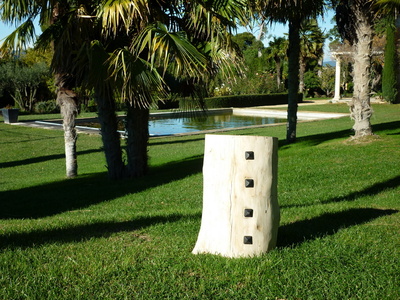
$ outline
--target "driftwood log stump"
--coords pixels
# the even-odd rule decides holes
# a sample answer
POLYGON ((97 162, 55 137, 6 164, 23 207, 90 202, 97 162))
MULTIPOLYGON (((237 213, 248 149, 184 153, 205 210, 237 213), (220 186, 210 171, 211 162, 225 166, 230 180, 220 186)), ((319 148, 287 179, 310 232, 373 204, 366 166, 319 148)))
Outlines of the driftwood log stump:
POLYGON ((206 135, 203 171, 203 206, 201 226, 197 242, 193 250, 193 254, 208 253, 231 257, 242 257, 259 255, 275 248, 280 216, 277 195, 277 154, 278 142, 277 138, 256 136, 210 135, 206 135))

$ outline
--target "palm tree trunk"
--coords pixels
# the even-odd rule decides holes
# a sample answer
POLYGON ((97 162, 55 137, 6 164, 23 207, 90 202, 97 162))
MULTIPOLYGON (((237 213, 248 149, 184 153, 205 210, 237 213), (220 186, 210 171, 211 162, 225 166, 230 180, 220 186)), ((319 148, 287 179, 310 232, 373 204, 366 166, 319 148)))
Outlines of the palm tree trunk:
MULTIPOLYGON (((55 83, 57 87, 57 103, 60 108, 61 114, 63 118, 64 142, 66 165, 66 174, 67 178, 72 178, 78 176, 78 167, 76 147, 77 139, 78 136, 75 127, 75 122, 78 111, 78 107, 77 94, 73 91, 74 83, 74 78, 65 74, 64 70, 56 69, 54 75, 55 83)), ((59 2, 56 2, 52 12, 51 24, 53 24, 59 17, 61 13, 59 2)), ((54 40, 51 44, 53 51, 55 50, 54 40)))
POLYGON ((275 57, 275 62, 276 66, 277 86, 279 91, 280 91, 282 79, 282 73, 281 69, 282 69, 281 63, 281 59, 279 57, 275 57))
POLYGON ((128 173, 130 177, 137 177, 142 176, 146 174, 148 170, 148 158, 147 147, 149 136, 148 122, 149 120, 149 108, 143 108, 135 107, 132 105, 128 105, 128 109, 126 122, 127 140, 128 173))
POLYGON ((57 92, 57 102, 60 107, 62 117, 63 117, 64 140, 65 146, 66 170, 66 174, 67 178, 72 178, 77 176, 78 168, 76 146, 77 137, 77 133, 75 127, 75 120, 78 112, 77 101, 77 97, 75 93, 70 89, 60 87, 57 92))
POLYGON ((297 114, 298 104, 299 75, 299 66, 300 44, 300 37, 299 35, 300 21, 296 19, 294 20, 290 20, 289 25, 289 42, 288 59, 289 63, 288 70, 288 110, 287 131, 286 140, 288 143, 292 143, 296 141, 297 114))
POLYGON ((353 98, 350 107, 351 117, 355 122, 353 128, 355 132, 354 138, 356 138, 373 134, 370 119, 373 113, 370 103, 370 77, 372 41, 372 26, 367 22, 362 22, 363 18, 360 17, 358 26, 356 26, 357 40, 355 44, 354 65, 354 72, 353 76, 354 84, 354 89, 353 98))
POLYGON ((304 57, 303 58, 301 54, 299 60, 299 93, 303 93, 304 91, 305 84, 304 83, 304 75, 305 73, 306 65, 304 57))
POLYGON ((101 132, 104 150, 108 171, 108 175, 110 179, 120 179, 126 176, 125 167, 122 158, 122 151, 120 141, 120 135, 118 132, 118 122, 117 117, 115 111, 115 104, 114 99, 105 96, 97 92, 95 97, 98 108, 98 114, 99 120, 101 127, 101 132))

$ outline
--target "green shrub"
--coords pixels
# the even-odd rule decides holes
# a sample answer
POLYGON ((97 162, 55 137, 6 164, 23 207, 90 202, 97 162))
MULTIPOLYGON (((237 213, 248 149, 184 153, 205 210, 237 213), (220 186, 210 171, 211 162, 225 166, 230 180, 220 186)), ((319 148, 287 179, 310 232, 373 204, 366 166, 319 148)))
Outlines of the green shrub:
POLYGON ((397 89, 396 88, 396 36, 395 38, 396 29, 393 24, 389 24, 386 31, 386 38, 387 40, 385 50, 385 62, 383 70, 382 79, 382 91, 383 97, 387 102, 394 103, 396 102, 397 89))
POLYGON ((56 100, 47 100, 49 101, 45 101, 37 102, 34 107, 34 112, 37 113, 42 114, 59 113, 60 111, 58 106, 56 102, 56 100))
MULTIPOLYGON (((252 95, 241 95, 225 96, 209 98, 204 99, 206 108, 215 108, 238 107, 244 107, 263 106, 267 105, 288 104, 288 93, 281 93, 279 94, 274 94, 252 95)), ((179 107, 182 108, 189 107, 193 100, 189 99, 179 99, 179 107)), ((302 102, 303 96, 302 94, 299 94, 299 102, 302 102)))

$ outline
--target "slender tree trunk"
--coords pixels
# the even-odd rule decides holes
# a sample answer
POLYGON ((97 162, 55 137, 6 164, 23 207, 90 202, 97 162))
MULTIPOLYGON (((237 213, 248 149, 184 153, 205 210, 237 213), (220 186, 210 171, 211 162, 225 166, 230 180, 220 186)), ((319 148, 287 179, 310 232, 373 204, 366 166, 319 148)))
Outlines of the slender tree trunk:
POLYGON ((118 132, 118 122, 117 117, 115 111, 115 103, 113 98, 105 96, 97 92, 95 96, 98 108, 98 114, 99 120, 101 127, 101 132, 103 144, 106 160, 108 171, 108 175, 110 179, 120 179, 126 176, 125 167, 122 157, 122 152, 120 140, 120 135, 118 132))
POLYGON ((357 40, 355 44, 354 65, 354 72, 353 76, 354 84, 354 89, 353 98, 350 107, 351 117, 355 122, 353 128, 355 132, 354 138, 356 138, 373 134, 370 119, 373 113, 370 103, 370 81, 371 65, 372 43, 372 27, 365 17, 359 16, 358 20, 359 24, 356 27, 357 40))
POLYGON ((277 78, 277 86, 279 91, 281 87, 282 77, 282 73, 281 69, 282 69, 281 63, 281 59, 279 57, 275 57, 276 70, 277 78))
POLYGON ((288 70, 288 111, 287 132, 286 139, 288 143, 292 143, 296 141, 297 114, 298 104, 299 75, 299 66, 300 44, 299 27, 300 29, 300 21, 296 19, 297 20, 290 20, 289 25, 289 42, 288 59, 289 63, 288 70))
MULTIPOLYGON (((75 83, 72 77, 64 74, 64 70, 57 68, 54 76, 57 89, 57 104, 59 105, 61 114, 63 118, 64 139, 66 173, 67 178, 72 178, 78 176, 78 167, 76 147, 77 139, 78 136, 75 127, 75 122, 78 111, 78 101, 76 93, 73 90, 75 83)), ((55 22, 64 11, 60 8, 60 3, 56 2, 52 13, 51 24, 55 22)), ((51 44, 53 51, 55 48, 54 40, 51 44)))
POLYGON ((70 85, 66 82, 70 81, 65 77, 59 74, 55 74, 55 80, 57 88, 57 103, 60 107, 61 115, 63 118, 64 140, 65 147, 66 169, 66 174, 67 178, 72 178, 77 176, 78 172, 77 154, 76 150, 77 134, 75 127, 75 120, 78 113, 78 109, 77 96, 70 85))
POLYGON ((306 64, 304 59, 301 54, 299 60, 299 93, 303 93, 304 91, 305 84, 304 83, 304 77, 306 66, 306 64))
POLYGON ((146 174, 148 170, 148 154, 147 147, 149 136, 148 122, 149 120, 149 109, 145 108, 139 108, 129 104, 128 109, 126 122, 127 140, 127 149, 128 167, 129 177, 137 177, 142 176, 146 174))
POLYGON ((57 92, 57 102, 60 107, 61 114, 63 118, 64 139, 65 145, 66 171, 66 177, 71 178, 77 176, 78 172, 78 168, 76 146, 77 137, 78 137, 75 127, 75 120, 78 112, 77 103, 77 96, 71 89, 59 88, 57 92))
POLYGON ((318 59, 318 70, 317 74, 320 79, 322 76, 323 60, 323 55, 322 57, 318 59))

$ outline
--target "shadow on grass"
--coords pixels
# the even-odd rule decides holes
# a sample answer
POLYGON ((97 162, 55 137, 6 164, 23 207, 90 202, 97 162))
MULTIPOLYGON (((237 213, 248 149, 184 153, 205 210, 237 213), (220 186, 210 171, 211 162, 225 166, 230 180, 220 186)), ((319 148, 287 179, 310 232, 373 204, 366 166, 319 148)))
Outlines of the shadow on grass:
POLYGON ((175 181, 197 173, 201 172, 202 164, 203 160, 201 156, 196 156, 187 159, 151 168, 149 174, 142 178, 113 181, 108 180, 105 173, 93 174, 81 177, 71 180, 65 180, 28 188, 0 192, 0 219, 23 218, 37 218, 49 216, 71 210, 83 208, 93 204, 99 203, 126 195, 135 193, 175 181))
MULTIPOLYGON (((331 198, 325 201, 321 201, 321 202, 317 204, 326 204, 338 202, 350 201, 354 201, 362 197, 367 196, 371 196, 376 195, 387 190, 396 188, 400 186, 400 175, 388 180, 374 184, 360 191, 354 192, 344 196, 331 198)), ((301 207, 312 206, 316 203, 311 203, 309 204, 303 204, 285 205, 281 205, 281 208, 290 208, 301 207)))
POLYGON ((170 141, 162 140, 162 139, 166 138, 170 138, 167 136, 163 137, 151 138, 150 141, 150 146, 161 145, 179 144, 193 142, 201 141, 205 139, 204 135, 198 135, 198 137, 196 138, 185 139, 183 136, 178 138, 172 136, 170 137, 175 139, 173 140, 168 140, 170 141))
POLYGON ((304 242, 328 235, 332 235, 341 229, 359 225, 380 217, 389 215, 399 212, 396 210, 384 210, 369 208, 357 208, 335 213, 327 213, 309 220, 304 220, 281 226, 279 229, 277 247, 281 248, 298 246, 304 242))
POLYGON ((0 129, 0 135, 5 134, 9 134, 13 136, 13 140, 12 141, 8 141, 0 140, 0 145, 5 145, 13 143, 22 143, 31 142, 44 141, 49 141, 50 139, 63 140, 63 136, 56 136, 41 134, 21 132, 14 130, 8 130, 0 129))
MULTIPOLYGON (((40 245, 52 243, 63 243, 82 242, 94 238, 106 238, 116 233, 134 231, 140 230, 153 225, 177 222, 181 220, 196 219, 200 218, 201 214, 187 215, 174 214, 172 215, 164 216, 142 217, 130 221, 118 222, 103 222, 91 224, 87 224, 65 228, 49 229, 39 230, 26 233, 19 233, 6 236, 0 236, 0 249, 11 248, 18 248, 39 247, 40 245)), ((132 239, 138 239, 139 237, 132 235, 132 239)))
MULTIPOLYGON (((354 130, 350 129, 343 130, 337 131, 306 136, 297 138, 297 142, 293 144, 289 144, 284 140, 279 141, 279 145, 280 149, 284 149, 300 144, 304 146, 315 146, 320 144, 331 140, 338 139, 348 138, 354 134, 354 130)), ((376 124, 372 126, 373 132, 378 135, 380 132, 387 131, 391 131, 397 128, 400 129, 400 120, 391 122, 376 124)), ((388 133, 392 135, 397 133, 388 133)))
MULTIPOLYGON (((53 160, 65 158, 65 154, 53 154, 55 155, 50 155, 32 158, 15 161, 0 163, 0 168, 9 168, 23 165, 27 165, 37 163, 53 160)), ((102 152, 104 151, 101 149, 91 149, 93 150, 80 151, 77 153, 78 157, 81 155, 89 154, 93 153, 102 152)))

